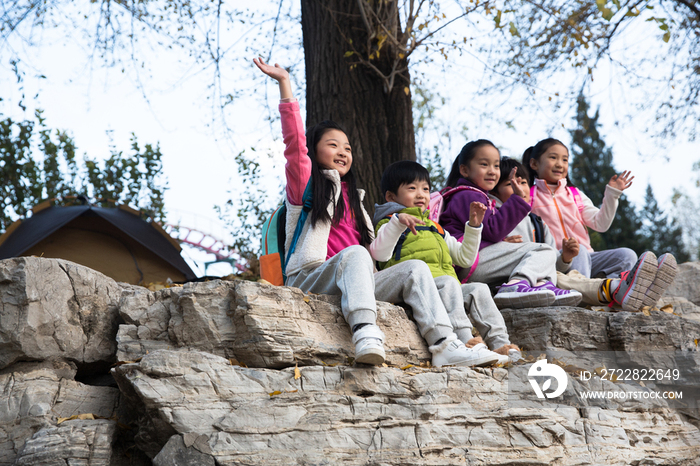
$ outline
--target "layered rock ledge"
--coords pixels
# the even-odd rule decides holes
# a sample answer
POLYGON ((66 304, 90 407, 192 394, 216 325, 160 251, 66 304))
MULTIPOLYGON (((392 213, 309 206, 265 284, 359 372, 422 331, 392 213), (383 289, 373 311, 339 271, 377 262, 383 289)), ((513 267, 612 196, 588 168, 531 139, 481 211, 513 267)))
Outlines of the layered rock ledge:
MULTIPOLYGON (((403 307, 378 302, 378 321, 386 334, 387 368, 352 366, 353 347, 336 298, 304 294, 297 289, 239 281, 210 281, 156 291, 117 283, 99 273, 67 261, 29 257, 0 261, 0 465, 264 465, 551 464, 629 464, 700 465, 700 418, 697 410, 678 409, 662 400, 651 405, 631 402, 584 403, 579 405, 514 405, 509 399, 508 379, 527 372, 530 363, 509 368, 428 368, 428 349, 403 307)), ((576 308, 509 310, 503 312, 513 341, 534 353, 560 352, 575 355, 591 351, 614 352, 637 364, 649 364, 648 349, 670 353, 691 378, 700 365, 697 341, 700 337, 699 300, 683 282, 698 270, 697 264, 682 264, 674 295, 663 298, 681 315, 601 312, 576 308)), ((576 397, 586 383, 573 380, 566 395, 576 397)), ((629 387, 612 381, 607 389, 623 391, 629 387)))

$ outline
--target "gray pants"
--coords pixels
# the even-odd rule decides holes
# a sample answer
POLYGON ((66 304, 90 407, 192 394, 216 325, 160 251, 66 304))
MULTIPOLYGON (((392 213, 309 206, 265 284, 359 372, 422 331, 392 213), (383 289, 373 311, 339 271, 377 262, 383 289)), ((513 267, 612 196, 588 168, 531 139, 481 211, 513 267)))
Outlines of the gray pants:
POLYGON ((445 275, 434 279, 442 302, 446 309, 455 334, 462 342, 466 343, 473 337, 471 320, 473 320, 480 334, 489 348, 496 349, 510 342, 505 323, 501 314, 494 302, 488 286, 482 283, 469 283, 460 285, 460 283, 452 277, 445 275))
MULTIPOLYGON (((461 290, 463 297, 463 302, 480 335, 489 348, 493 350, 499 348, 504 345, 511 343, 503 317, 494 302, 489 287, 483 283, 467 283, 461 285, 461 290)), ((453 321, 455 332, 461 338, 458 328, 458 324, 453 321)), ((471 336, 471 328, 469 333, 471 336)))
MULTIPOLYGON (((479 253, 478 265, 468 282, 480 282, 484 283, 507 282, 512 279, 527 280, 532 287, 540 281, 550 281, 556 285, 556 265, 557 253, 551 246, 541 243, 517 243, 499 242, 481 249, 479 253)), ((462 280, 467 276, 468 270, 464 269, 459 272, 458 277, 462 280)))
POLYGON ((577 256, 572 260, 572 264, 570 270, 576 270, 582 274, 585 278, 620 278, 620 273, 631 269, 636 263, 638 258, 636 253, 632 250, 628 248, 621 248, 590 252, 586 248, 581 247, 577 256))
POLYGON ((404 302, 412 307, 414 318, 421 334, 429 345, 454 333, 446 310, 442 302, 430 270, 425 262, 418 260, 411 260, 400 263, 374 274, 373 261, 368 251, 362 246, 351 246, 343 250, 314 269, 303 270, 296 274, 288 277, 286 285, 297 287, 305 291, 319 294, 340 295, 343 315, 351 328, 360 323, 376 324, 376 300, 391 302, 404 302))

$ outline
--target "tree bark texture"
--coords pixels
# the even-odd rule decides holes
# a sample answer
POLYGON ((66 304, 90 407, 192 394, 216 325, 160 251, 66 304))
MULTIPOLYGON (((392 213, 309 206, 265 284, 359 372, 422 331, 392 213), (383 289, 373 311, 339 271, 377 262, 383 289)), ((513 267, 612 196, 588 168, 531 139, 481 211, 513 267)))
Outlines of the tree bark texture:
MULTIPOLYGON (((392 88, 388 91, 386 82, 376 71, 365 65, 351 66, 358 61, 356 56, 345 56, 353 47, 366 58, 378 42, 370 37, 356 0, 301 0, 303 39, 305 56, 307 92, 306 96, 307 128, 325 119, 333 120, 345 127, 353 152, 353 170, 360 186, 367 190, 366 205, 372 212, 375 203, 385 203, 379 187, 382 173, 389 164, 401 160, 416 160, 411 98, 409 90, 410 79, 405 58, 399 61, 402 72, 395 75, 392 88)), ((386 41, 381 47, 378 56, 369 61, 385 75, 389 75, 400 51, 386 41)), ((395 25, 399 24, 396 10, 395 25)))

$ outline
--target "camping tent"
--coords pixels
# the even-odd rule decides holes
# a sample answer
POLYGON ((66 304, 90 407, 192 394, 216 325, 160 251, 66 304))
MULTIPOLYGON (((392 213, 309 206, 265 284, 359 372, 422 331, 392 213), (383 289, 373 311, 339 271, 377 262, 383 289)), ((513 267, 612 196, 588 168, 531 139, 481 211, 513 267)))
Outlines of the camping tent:
POLYGON ((137 211, 123 205, 115 208, 103 208, 90 205, 81 205, 58 207, 46 202, 35 207, 30 218, 14 222, 0 238, 0 259, 21 256, 36 256, 66 259, 97 270, 118 281, 143 285, 151 283, 165 282, 168 278, 175 282, 182 282, 195 279, 195 275, 180 254, 180 245, 162 229, 158 223, 143 220, 137 211))

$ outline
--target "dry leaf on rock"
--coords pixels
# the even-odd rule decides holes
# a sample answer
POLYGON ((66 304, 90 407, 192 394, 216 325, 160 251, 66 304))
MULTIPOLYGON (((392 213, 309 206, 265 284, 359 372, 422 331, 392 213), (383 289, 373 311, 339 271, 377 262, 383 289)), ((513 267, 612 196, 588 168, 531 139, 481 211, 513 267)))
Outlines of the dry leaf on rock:
POLYGON ((73 415, 69 417, 58 418, 57 422, 57 426, 64 422, 69 420, 73 420, 77 419, 82 420, 94 420, 97 418, 91 413, 82 413, 84 414, 73 415))

